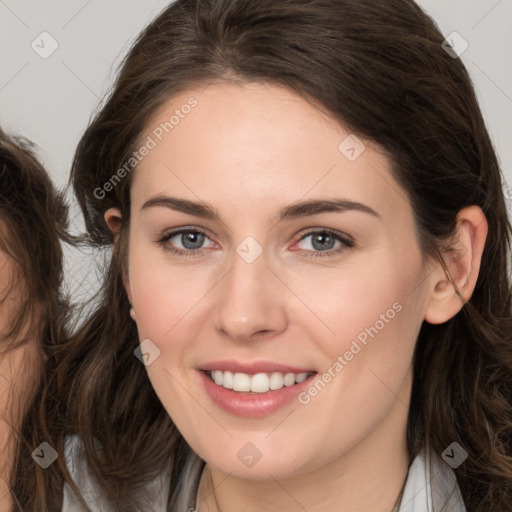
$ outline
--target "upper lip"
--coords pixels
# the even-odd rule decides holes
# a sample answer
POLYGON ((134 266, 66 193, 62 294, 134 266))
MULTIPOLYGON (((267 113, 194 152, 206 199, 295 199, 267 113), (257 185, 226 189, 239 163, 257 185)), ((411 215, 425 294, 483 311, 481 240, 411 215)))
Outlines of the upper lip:
POLYGON ((229 360, 220 360, 207 363, 201 366, 200 370, 207 371, 219 370, 222 371, 230 371, 234 373, 243 373, 251 375, 259 373, 270 373, 274 372, 289 373, 293 373, 297 374, 302 373, 315 372, 310 367, 308 369, 286 365, 277 362, 267 361, 254 361, 248 362, 229 360))

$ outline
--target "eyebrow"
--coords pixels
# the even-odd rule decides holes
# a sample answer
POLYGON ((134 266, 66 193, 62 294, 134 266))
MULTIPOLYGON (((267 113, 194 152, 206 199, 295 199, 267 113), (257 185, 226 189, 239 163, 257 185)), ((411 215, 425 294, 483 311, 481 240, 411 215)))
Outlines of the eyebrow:
MULTIPOLYGON (((331 212, 359 211, 379 218, 382 216, 370 207, 362 203, 352 201, 341 198, 333 198, 331 199, 314 199, 297 202, 283 207, 275 217, 275 222, 297 218, 310 216, 322 213, 331 212)), ((140 211, 155 207, 163 207, 182 212, 191 215, 207 219, 220 221, 220 216, 217 210, 206 203, 191 201, 186 199, 167 196, 158 196, 145 201, 140 211)))

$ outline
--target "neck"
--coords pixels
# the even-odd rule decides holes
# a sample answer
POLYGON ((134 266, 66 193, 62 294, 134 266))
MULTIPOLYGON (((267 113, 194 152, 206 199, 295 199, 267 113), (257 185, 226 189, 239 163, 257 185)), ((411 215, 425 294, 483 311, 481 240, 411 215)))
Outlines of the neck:
POLYGON ((230 476, 207 464, 203 473, 198 493, 197 512, 257 512, 277 511, 290 512, 301 509, 310 512, 324 512, 328 510, 341 510, 345 512, 368 510, 375 512, 392 512, 406 480, 409 463, 409 455, 406 442, 406 432, 408 407, 403 404, 408 402, 412 377, 410 374, 399 396, 387 416, 369 436, 328 464, 311 472, 287 478, 253 481, 230 476))

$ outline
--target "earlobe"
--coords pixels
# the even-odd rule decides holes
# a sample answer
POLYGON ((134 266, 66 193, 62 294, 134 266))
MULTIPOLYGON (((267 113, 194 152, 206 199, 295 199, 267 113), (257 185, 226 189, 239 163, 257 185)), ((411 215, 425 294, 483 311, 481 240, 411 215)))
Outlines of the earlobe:
POLYGON ((446 267, 440 262, 436 262, 435 267, 430 276, 431 288, 430 297, 425 314, 425 320, 432 324, 441 324, 449 320, 459 312, 472 295, 476 285, 488 230, 487 220, 481 209, 477 206, 469 206, 460 211, 457 216, 457 227, 453 249, 443 255, 446 267), (459 290, 461 297, 457 294, 455 287, 459 290))

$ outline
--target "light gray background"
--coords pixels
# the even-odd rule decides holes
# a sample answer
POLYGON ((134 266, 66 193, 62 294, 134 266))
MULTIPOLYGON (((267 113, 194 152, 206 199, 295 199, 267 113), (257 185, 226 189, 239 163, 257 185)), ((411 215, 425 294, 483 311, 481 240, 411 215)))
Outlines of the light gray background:
MULTIPOLYGON (((26 136, 40 147, 40 157, 59 187, 66 186, 74 149, 93 112, 112 83, 116 66, 139 31, 168 4, 170 0, 49 0, 45 2, 30 0, 0 0, 0 122, 5 130, 26 136), (53 54, 44 60, 31 46, 33 41, 39 42, 41 32, 48 32, 58 45, 53 54)), ((509 209, 512 213, 512 68, 510 63, 512 0, 419 0, 419 4, 435 19, 445 36, 456 30, 470 45, 461 57, 473 79, 481 106, 504 171, 509 209)), ((69 286, 77 299, 82 292, 86 296, 95 290, 96 282, 92 257, 67 249, 66 272, 69 286)), ((79 231, 83 226, 77 209, 74 205, 71 212, 73 231, 79 231)))

